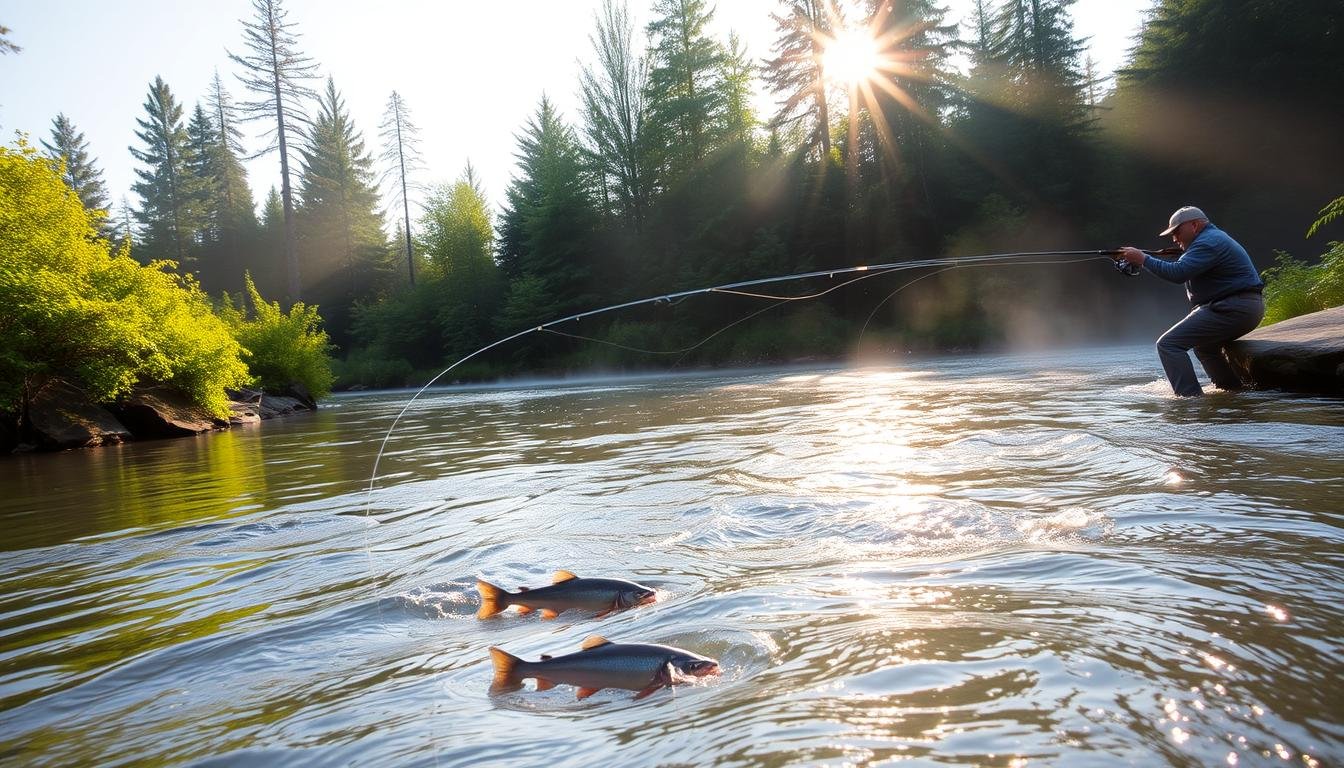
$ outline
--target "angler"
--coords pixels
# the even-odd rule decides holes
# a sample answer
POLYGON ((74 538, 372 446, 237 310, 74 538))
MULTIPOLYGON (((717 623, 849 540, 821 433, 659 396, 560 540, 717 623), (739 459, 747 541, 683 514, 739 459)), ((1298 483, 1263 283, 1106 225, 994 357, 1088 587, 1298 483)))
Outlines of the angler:
POLYGON ((519 606, 519 613, 526 614, 539 610, 543 619, 553 619, 566 610, 575 609, 595 612, 594 618, 600 618, 612 612, 655 602, 656 590, 636 583, 620 579, 596 578, 581 578, 568 571, 561 570, 554 573, 552 585, 536 589, 521 588, 512 593, 478 578, 476 585, 482 601, 477 614, 478 619, 486 619, 499 613, 511 606, 519 606))
POLYGON ((535 678, 538 691, 548 690, 558 684, 578 686, 577 699, 584 699, 605 688, 617 688, 636 691, 635 700, 645 698, 661 688, 721 673, 717 661, 679 648, 656 644, 617 644, 595 634, 584 641, 579 652, 557 657, 543 655, 539 661, 529 662, 495 647, 489 649, 494 667, 494 675, 491 690, 495 693, 519 689, 523 679, 535 678))

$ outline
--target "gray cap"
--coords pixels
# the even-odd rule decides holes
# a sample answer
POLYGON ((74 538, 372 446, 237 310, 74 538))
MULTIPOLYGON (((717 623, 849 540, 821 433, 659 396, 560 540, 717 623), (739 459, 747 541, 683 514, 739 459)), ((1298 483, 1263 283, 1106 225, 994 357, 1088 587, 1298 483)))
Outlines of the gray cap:
POLYGON ((1201 209, 1193 206, 1184 206, 1179 208, 1171 215, 1168 228, 1158 234, 1161 236, 1169 236, 1182 224, 1190 221, 1201 220, 1208 220, 1208 218, 1201 209))

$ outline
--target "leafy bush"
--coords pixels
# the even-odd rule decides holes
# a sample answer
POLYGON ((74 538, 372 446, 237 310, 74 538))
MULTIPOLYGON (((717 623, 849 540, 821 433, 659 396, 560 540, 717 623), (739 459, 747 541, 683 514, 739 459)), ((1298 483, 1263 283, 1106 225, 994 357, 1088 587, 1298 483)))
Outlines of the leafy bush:
POLYGON ((266 302, 258 292, 249 273, 245 278, 245 290, 252 310, 250 318, 245 308, 236 308, 227 300, 219 311, 243 349, 243 356, 256 384, 267 390, 282 391, 294 384, 300 384, 315 400, 330 395, 333 380, 331 346, 327 335, 321 328, 321 320, 316 307, 296 302, 287 313, 282 311, 278 302, 266 302))
POLYGON ((1264 270, 1266 314, 1262 326, 1297 316, 1344 304, 1344 243, 1332 242, 1318 265, 1310 266, 1282 252, 1277 252, 1276 265, 1264 270))
POLYGON ((153 381, 177 387, 219 418, 229 414, 225 390, 245 383, 248 376, 237 344, 193 280, 174 274, 171 261, 141 266, 131 259, 126 245, 114 254, 108 242, 97 235, 98 215, 85 210, 77 195, 61 180, 59 167, 19 140, 16 148, 0 147, 0 408, 25 408, 35 389, 47 376, 63 376, 83 388, 94 400, 109 401, 125 394, 139 381, 153 381))

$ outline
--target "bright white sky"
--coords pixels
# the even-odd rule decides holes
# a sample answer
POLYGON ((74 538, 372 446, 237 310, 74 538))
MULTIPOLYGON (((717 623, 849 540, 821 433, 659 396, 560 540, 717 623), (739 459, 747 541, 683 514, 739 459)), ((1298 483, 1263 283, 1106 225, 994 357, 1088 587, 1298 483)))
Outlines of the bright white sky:
MULTIPOLYGON (((545 93, 575 125, 580 64, 591 59, 590 35, 601 0, 363 0, 284 0, 289 20, 300 34, 300 49, 332 76, 372 154, 382 151, 377 131, 391 90, 400 91, 421 131, 425 184, 453 181, 469 160, 480 174, 492 203, 499 204, 514 169, 515 137, 545 93)), ((225 50, 244 54, 241 21, 254 15, 250 0, 123 0, 114 4, 103 0, 0 0, 0 23, 22 52, 0 56, 0 134, 11 145, 15 131, 27 132, 33 146, 50 137, 51 120, 62 110, 83 134, 106 180, 115 209, 124 195, 133 204, 134 161, 127 148, 141 144, 134 135, 151 80, 161 74, 188 115, 205 93, 216 69, 236 102, 247 99, 225 50)), ((1099 73, 1109 73, 1122 63, 1151 0, 1080 0, 1072 7, 1078 36, 1088 38, 1099 73)), ((756 61, 768 56, 775 36, 769 14, 780 6, 777 0, 718 0, 715 30, 726 40, 729 29, 737 31, 756 61)), ((279 160, 275 153, 248 163, 249 180, 259 203, 271 186, 279 186, 279 160)), ((639 28, 649 21, 651 0, 627 0, 639 28)), ((947 0, 949 21, 965 21, 970 0, 947 0)), ((772 111, 772 97, 764 94, 757 100, 760 112, 772 111)))

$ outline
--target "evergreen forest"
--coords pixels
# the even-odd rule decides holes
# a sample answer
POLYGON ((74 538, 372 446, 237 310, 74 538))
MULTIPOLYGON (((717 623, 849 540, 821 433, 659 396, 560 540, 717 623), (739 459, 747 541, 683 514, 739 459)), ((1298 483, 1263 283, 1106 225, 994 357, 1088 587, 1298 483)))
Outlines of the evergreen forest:
MULTIPOLYGON (((1305 237, 1320 209, 1344 192, 1344 5, 1335 0, 1154 0, 1125 67, 1102 79, 1072 24, 1072 0, 975 0, 970 18, 953 18, 933 0, 779 0, 772 17, 778 34, 770 51, 752 51, 710 32, 715 6, 708 0, 606 0, 593 20, 574 114, 563 114, 540 92, 526 124, 498 128, 515 134, 517 168, 498 209, 491 206, 474 169, 424 168, 413 109, 389 82, 386 115, 377 127, 354 124, 341 87, 301 50, 302 19, 287 16, 280 0, 254 0, 254 16, 229 33, 229 57, 206 94, 175 93, 169 71, 147 84, 133 152, 139 176, 128 198, 114 202, 79 128, 60 113, 40 146, 92 217, 97 236, 143 265, 175 270, 237 326, 236 306, 316 308, 334 358, 337 387, 415 386, 486 344, 560 317, 619 303, 764 277, 912 260, 1003 252, 1164 245, 1155 234, 1177 205, 1196 203, 1243 243, 1263 269, 1283 250, 1314 261, 1340 233, 1336 221, 1305 237), (849 29, 869 30, 879 67, 847 81, 830 72, 824 44, 849 29), (274 179, 248 179, 243 160, 263 152, 278 160, 274 179), (266 125, 267 146, 243 146, 247 123, 266 125), (751 106, 759 90, 771 93, 778 108, 762 115, 751 106)), ((529 336, 464 366, 457 378, 773 362, 1109 340, 1117 317, 1180 307, 1180 291, 1140 291, 1100 260, 1079 263, 895 274, 839 288, 817 300, 774 305, 767 299, 723 293, 645 305, 529 336)), ((765 292, 811 295, 840 281, 824 276, 765 292)))

